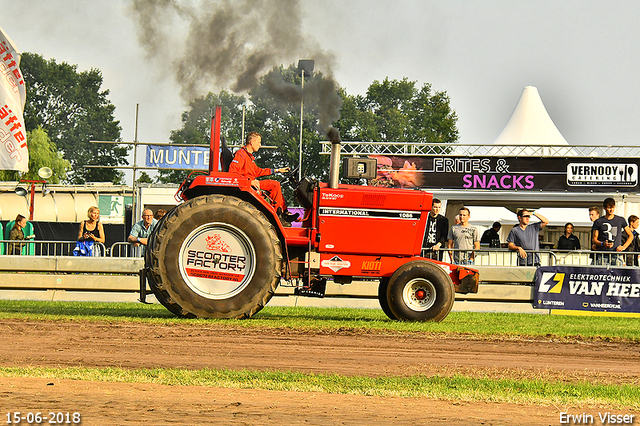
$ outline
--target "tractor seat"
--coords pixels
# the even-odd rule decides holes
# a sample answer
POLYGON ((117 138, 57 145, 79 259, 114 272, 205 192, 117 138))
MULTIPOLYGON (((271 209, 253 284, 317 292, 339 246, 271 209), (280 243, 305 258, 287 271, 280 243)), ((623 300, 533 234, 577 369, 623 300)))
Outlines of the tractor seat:
POLYGON ((227 145, 226 140, 223 135, 221 138, 221 166, 223 172, 228 172, 231 163, 234 157, 234 155, 227 145))

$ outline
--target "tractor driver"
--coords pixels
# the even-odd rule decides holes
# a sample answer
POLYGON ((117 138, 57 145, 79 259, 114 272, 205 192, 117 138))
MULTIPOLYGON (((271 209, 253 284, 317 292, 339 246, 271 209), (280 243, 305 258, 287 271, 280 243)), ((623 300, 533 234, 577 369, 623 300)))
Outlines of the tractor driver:
POLYGON ((278 169, 264 168, 258 167, 255 163, 255 158, 253 154, 259 150, 261 146, 261 137, 259 133, 255 132, 250 132, 246 138, 245 145, 236 152, 229 168, 229 173, 236 173, 251 179, 251 187, 257 191, 263 190, 267 192, 274 205, 281 220, 285 226, 298 219, 299 215, 290 213, 287 209, 280 184, 277 180, 257 180, 258 177, 267 176, 276 173, 287 173, 290 169, 287 167, 278 169))

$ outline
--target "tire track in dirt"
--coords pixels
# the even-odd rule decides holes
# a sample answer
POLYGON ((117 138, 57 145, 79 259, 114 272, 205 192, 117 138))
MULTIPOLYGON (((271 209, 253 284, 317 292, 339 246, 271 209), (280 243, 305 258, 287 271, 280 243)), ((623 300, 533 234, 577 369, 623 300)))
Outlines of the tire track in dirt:
POLYGON ((311 373, 375 376, 403 376, 419 374, 451 374, 460 373, 485 376, 504 376, 506 371, 522 377, 554 376, 564 380, 586 378, 613 383, 638 383, 640 379, 640 346, 634 343, 594 341, 552 341, 548 339, 484 339, 416 333, 359 333, 354 330, 321 332, 280 329, 235 328, 222 325, 210 326, 155 325, 138 323, 48 322, 5 320, 0 322, 0 332, 7 344, 0 346, 0 366, 64 366, 146 368, 215 368, 297 371, 311 373))

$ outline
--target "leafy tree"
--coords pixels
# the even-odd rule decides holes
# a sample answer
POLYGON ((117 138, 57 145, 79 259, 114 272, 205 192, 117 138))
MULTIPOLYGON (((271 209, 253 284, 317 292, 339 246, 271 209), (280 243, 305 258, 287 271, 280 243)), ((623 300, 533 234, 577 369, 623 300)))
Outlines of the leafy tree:
POLYGON ((17 181, 21 179, 36 180, 42 179, 38 175, 38 170, 43 167, 48 167, 52 169, 53 175, 46 180, 51 183, 59 183, 61 179, 65 177, 70 164, 58 151, 55 144, 51 141, 46 132, 40 126, 37 129, 27 132, 27 138, 29 149, 29 172, 21 176, 18 171, 4 170, 0 171, 0 180, 5 181, 17 181))
MULTIPOLYGON (((413 81, 385 79, 382 83, 374 80, 365 96, 350 96, 342 89, 333 87, 332 83, 319 72, 305 78, 305 105, 303 121, 303 175, 327 180, 329 156, 320 154, 320 141, 328 139, 325 134, 326 118, 320 125, 322 112, 318 92, 322 87, 337 92, 342 103, 341 117, 336 123, 344 140, 388 142, 387 141, 434 143, 438 142, 455 143, 459 137, 456 126, 457 116, 450 108, 448 96, 443 92, 432 93, 429 83, 417 90, 413 81), (307 93, 307 85, 313 89, 307 93)), ((249 99, 224 91, 194 100, 182 117, 183 127, 171 133, 171 140, 175 143, 186 143, 190 144, 209 143, 210 115, 215 105, 223 105, 222 133, 230 143, 240 144, 242 129, 242 107, 245 106, 245 132, 256 131, 262 135, 264 145, 277 147, 273 149, 264 148, 258 153, 256 162, 263 167, 295 167, 298 163, 300 120, 301 77, 297 73, 297 68, 292 65, 287 68, 277 66, 260 79, 259 84, 249 92, 249 99)), ((162 171, 159 177, 160 182, 180 182, 187 173, 180 171, 162 171)), ((284 185, 285 194, 290 200, 292 192, 284 185)))
MULTIPOLYGON (((295 167, 298 163, 300 116, 300 95, 301 77, 297 75, 296 67, 292 65, 288 68, 276 67, 269 73, 262 77, 257 87, 249 93, 249 101, 244 96, 234 95, 223 89, 219 94, 209 93, 206 97, 198 98, 189 104, 190 109, 182 114, 182 128, 172 132, 170 138, 173 143, 200 144, 209 144, 211 110, 217 105, 223 105, 221 131, 230 145, 242 145, 242 108, 245 107, 245 134, 251 131, 258 131, 262 136, 264 145, 276 147, 260 149, 256 162, 263 167, 295 167), (281 85, 280 91, 272 86, 275 80, 281 85), (292 93, 288 97, 284 92, 292 93)), ((328 157, 320 155, 320 142, 323 133, 319 131, 319 110, 315 102, 305 102, 305 113, 303 123, 303 170, 306 175, 325 179, 328 174, 328 157)), ((164 183, 177 183, 182 181, 188 172, 177 170, 159 172, 158 181, 164 183)), ((323 79, 322 73, 317 73, 305 79, 305 87, 323 79)))
MULTIPOLYGON (((247 128, 261 133, 265 145, 276 146, 276 149, 266 149, 260 153, 260 160, 275 167, 298 166, 300 145, 300 96, 301 78, 297 73, 297 67, 291 65, 287 68, 277 67, 261 78, 259 85, 250 92, 250 99, 253 105, 251 117, 247 121, 247 128)), ((303 175, 326 180, 328 173, 329 158, 320 154, 321 149, 320 140, 326 140, 325 129, 321 128, 319 119, 321 112, 316 92, 306 92, 308 87, 317 88, 327 81, 322 73, 318 72, 309 77, 305 77, 305 97, 303 123, 302 164, 303 175)))
POLYGON ((53 59, 47 61, 42 56, 31 53, 23 53, 21 61, 21 68, 26 82, 27 96, 24 115, 26 130, 32 130, 42 127, 72 166, 64 180, 76 184, 91 181, 109 181, 122 184, 124 174, 116 169, 100 168, 83 168, 84 165, 116 166, 128 163, 126 156, 130 148, 105 144, 91 144, 89 140, 120 141, 121 126, 114 118, 114 107, 107 98, 109 91, 100 89, 103 81, 101 72, 96 69, 79 72, 76 65, 71 65, 64 62, 59 64, 53 59))
MULTIPOLYGON (((211 116, 216 105, 222 105, 221 133, 230 145, 241 145, 242 129, 242 106, 246 104, 246 99, 242 96, 234 95, 223 89, 219 94, 210 93, 206 96, 195 99, 189 105, 189 110, 182 113, 182 129, 171 131, 170 138, 171 142, 195 145, 199 144, 208 145, 210 142, 211 116)), ((156 180, 161 183, 181 183, 190 171, 178 170, 160 170, 156 180)))
POLYGON ((340 120, 336 123, 343 133, 343 140, 389 142, 448 143, 456 143, 459 137, 457 126, 457 116, 450 106, 450 100, 445 91, 432 93, 430 84, 426 84, 419 89, 415 88, 416 82, 404 78, 400 80, 390 80, 386 77, 383 82, 375 81, 369 86, 366 96, 350 96, 342 91, 343 103, 340 120))
POLYGON ((144 171, 142 171, 142 172, 136 181, 136 183, 152 183, 153 181, 151 177, 144 171))

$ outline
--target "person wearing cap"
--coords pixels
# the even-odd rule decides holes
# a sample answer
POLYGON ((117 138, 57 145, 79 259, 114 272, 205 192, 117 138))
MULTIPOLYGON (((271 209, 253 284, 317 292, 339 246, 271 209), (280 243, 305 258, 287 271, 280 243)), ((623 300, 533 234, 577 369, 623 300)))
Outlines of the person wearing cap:
POLYGON ((520 209, 517 213, 519 224, 511 230, 507 238, 508 248, 518 252, 518 266, 540 266, 540 258, 538 253, 539 249, 539 232, 550 222, 547 218, 536 212, 532 212, 527 209, 520 209), (536 216, 541 221, 531 224, 529 223, 532 215, 536 216))

